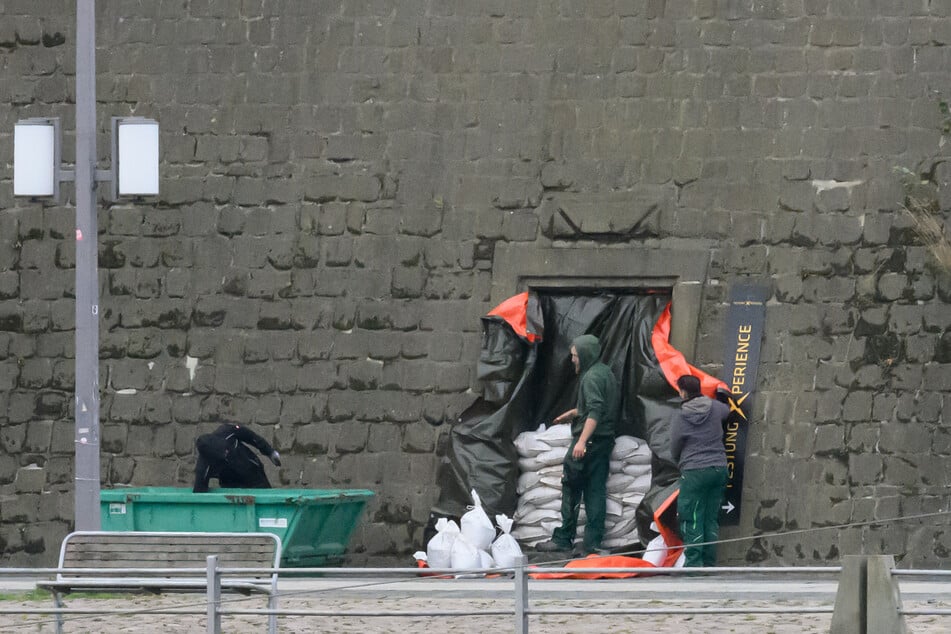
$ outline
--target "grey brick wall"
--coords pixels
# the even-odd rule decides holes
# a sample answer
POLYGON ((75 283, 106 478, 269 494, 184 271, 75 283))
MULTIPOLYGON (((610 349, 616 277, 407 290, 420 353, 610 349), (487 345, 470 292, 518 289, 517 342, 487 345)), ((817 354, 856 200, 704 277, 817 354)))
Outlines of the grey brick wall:
MULTIPOLYGON (((589 249, 709 249, 710 264, 700 312, 696 362, 716 374, 722 355, 726 291, 736 279, 767 279, 772 285, 745 486, 744 518, 728 538, 945 510, 951 451, 947 427, 951 401, 951 280, 911 232, 894 166, 913 167, 941 153, 936 92, 947 89, 951 34, 951 2, 790 0, 677 2, 661 0, 464 2, 301 0, 134 2, 98 1, 98 108, 102 131, 111 115, 156 117, 162 124, 162 195, 154 201, 100 205, 103 475, 106 484, 189 484, 194 436, 221 419, 252 423, 287 457, 275 484, 311 487, 367 487, 379 492, 354 540, 355 559, 407 554, 422 546, 422 528, 438 490, 436 468, 448 428, 433 426, 458 414, 474 381, 482 314, 489 309, 497 245, 589 249)), ((72 517, 73 202, 57 207, 12 198, 12 129, 17 118, 58 115, 72 129, 73 4, 66 0, 0 0, 0 405, 0 550, 8 563, 50 563, 72 517)), ((723 548, 724 562, 815 563, 862 551, 900 554, 909 565, 943 565, 949 556, 945 518, 741 542, 723 548)), ((104 133, 98 144, 104 162, 109 147, 104 133)), ((66 133, 64 157, 72 157, 72 136, 66 133)))

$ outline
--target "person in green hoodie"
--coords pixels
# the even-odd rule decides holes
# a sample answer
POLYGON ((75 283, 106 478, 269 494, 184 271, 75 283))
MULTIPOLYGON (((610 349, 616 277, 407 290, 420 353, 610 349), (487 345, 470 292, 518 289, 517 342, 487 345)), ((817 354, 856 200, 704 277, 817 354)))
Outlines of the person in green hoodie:
POLYGON ((582 498, 588 516, 580 555, 600 552, 603 538, 606 509, 606 485, 609 472, 609 462, 615 439, 615 425, 619 411, 620 396, 618 383, 611 369, 599 360, 601 352, 600 341, 594 335, 583 335, 572 340, 571 358, 580 381, 576 407, 557 416, 553 422, 557 424, 571 421, 572 441, 563 463, 561 516, 562 525, 554 530, 551 540, 537 544, 536 550, 544 552, 570 551, 574 541, 582 498))

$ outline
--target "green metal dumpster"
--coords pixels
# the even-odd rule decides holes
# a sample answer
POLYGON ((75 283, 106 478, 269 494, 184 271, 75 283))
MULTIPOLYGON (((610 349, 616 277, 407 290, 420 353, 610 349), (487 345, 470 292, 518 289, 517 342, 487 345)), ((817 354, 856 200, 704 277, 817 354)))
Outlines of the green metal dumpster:
POLYGON ((101 490, 101 530, 110 531, 254 532, 269 532, 281 537, 283 550, 282 566, 303 567, 327 565, 342 557, 367 502, 375 494, 368 490, 276 489, 219 489, 204 493, 194 493, 189 489, 168 486, 101 490))

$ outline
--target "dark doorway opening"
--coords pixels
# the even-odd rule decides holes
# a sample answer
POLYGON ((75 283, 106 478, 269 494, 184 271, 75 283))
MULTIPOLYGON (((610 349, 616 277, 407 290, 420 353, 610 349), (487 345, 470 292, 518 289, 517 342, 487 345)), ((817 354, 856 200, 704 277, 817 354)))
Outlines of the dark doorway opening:
MULTIPOLYGON (((517 335, 502 319, 483 318, 483 342, 478 369, 484 393, 452 426, 448 453, 439 472, 441 494, 433 515, 459 517, 471 502, 469 491, 476 489, 487 513, 513 515, 517 503, 516 484, 519 473, 513 440, 521 432, 535 430, 575 404, 578 379, 568 356, 572 339, 583 334, 594 334, 602 342, 602 360, 612 368, 623 392, 616 434, 630 435, 646 440, 652 451, 652 487, 665 487, 676 480, 677 472, 669 457, 668 421, 678 402, 676 391, 668 384, 653 349, 652 340, 655 325, 671 301, 670 288, 608 288, 561 287, 532 289, 528 303, 528 321, 541 329, 542 341, 531 345, 517 335)), ((646 508, 643 514, 649 526, 651 511, 646 508)))

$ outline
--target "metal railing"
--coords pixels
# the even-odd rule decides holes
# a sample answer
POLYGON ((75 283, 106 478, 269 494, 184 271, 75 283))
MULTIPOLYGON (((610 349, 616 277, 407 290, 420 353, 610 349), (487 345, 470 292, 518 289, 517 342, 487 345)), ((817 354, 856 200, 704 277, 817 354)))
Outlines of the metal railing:
MULTIPOLYGON (((951 608, 935 607, 902 608, 899 578, 926 578, 946 585, 951 598, 951 570, 898 570, 890 556, 846 556, 841 567, 726 567, 695 569, 685 568, 573 568, 529 566, 524 556, 513 569, 334 568, 227 568, 218 566, 217 557, 209 557, 205 568, 172 569, 156 568, 95 569, 23 568, 0 569, 0 576, 42 577, 66 572, 85 576, 203 578, 207 581, 203 600, 176 605, 132 609, 112 607, 0 607, 0 615, 61 615, 65 622, 107 615, 128 616, 146 614, 206 616, 206 632, 220 634, 222 617, 252 616, 361 618, 456 617, 511 617, 514 633, 529 633, 529 617, 560 615, 706 615, 831 614, 834 634, 896 634, 905 631, 905 616, 951 616, 951 608), (624 573, 645 578, 637 583, 649 584, 650 578, 676 577, 720 579, 745 575, 768 576, 784 581, 836 574, 834 606, 776 605, 764 607, 742 602, 729 606, 686 607, 669 600, 659 607, 617 607, 580 606, 581 600, 562 599, 563 607, 534 606, 532 599, 545 591, 533 588, 536 574, 615 575, 624 573), (503 576, 495 590, 512 599, 508 609, 416 610, 409 608, 390 610, 297 609, 274 607, 256 609, 243 607, 248 598, 223 599, 221 581, 223 575, 268 574, 274 572, 286 581, 310 576, 324 580, 343 578, 370 578, 354 586, 331 586, 322 590, 278 591, 277 600, 337 590, 383 588, 391 589, 401 583, 477 578, 487 575, 503 576)), ((5 627, 5 631, 34 628, 43 621, 27 620, 5 627)), ((614 590, 624 587, 622 582, 612 581, 614 590)), ((427 591, 416 589, 423 597, 427 591)), ((638 591, 650 586, 640 585, 638 591)))
MULTIPOLYGON (((877 630, 869 629, 869 618, 854 620, 848 610, 868 610, 873 603, 879 610, 895 603, 868 592, 865 586, 870 561, 877 558, 855 558, 844 566, 826 567, 730 567, 697 569, 681 568, 597 568, 529 567, 525 556, 511 569, 476 569, 360 568, 274 568, 219 568, 216 558, 210 556, 206 568, 173 569, 137 568, 101 570, 93 569, 69 569, 68 573, 89 576, 142 576, 206 578, 207 586, 203 601, 155 608, 125 609, 106 606, 99 608, 0 608, 0 614, 39 615, 62 615, 68 621, 89 616, 151 614, 184 615, 206 615, 206 632, 220 634, 222 616, 333 617, 337 618, 478 617, 510 617, 516 633, 525 634, 529 631, 529 618, 550 615, 697 615, 832 614, 833 632, 863 634, 877 630), (722 577, 743 575, 772 576, 785 581, 804 576, 839 575, 834 606, 814 606, 776 605, 765 607, 742 603, 730 606, 687 607, 680 605, 662 605, 658 607, 606 607, 570 605, 570 598, 563 607, 533 606, 534 574, 567 573, 574 575, 597 575, 626 573, 643 577, 722 577), (221 576, 251 574, 275 572, 287 579, 313 575, 322 578, 373 578, 372 582, 359 584, 364 589, 371 586, 390 587, 404 582, 477 577, 489 574, 510 577, 511 587, 511 607, 503 609, 439 610, 349 610, 293 609, 277 607, 255 609, 244 607, 245 598, 233 600, 222 597, 221 576), (848 600, 848 595, 856 595, 853 601, 848 600), (860 568, 858 577, 851 573, 860 568)), ((57 568, 43 569, 0 569, 0 575, 37 577, 65 572, 57 568)), ((951 615, 951 609, 903 610, 897 607, 894 616, 902 622, 904 615, 951 615)), ((950 571, 900 571, 890 570, 890 580, 900 575, 925 575, 951 577, 950 571)), ((296 592, 277 592, 278 599, 313 594, 313 589, 296 592)), ((35 620, 23 626, 36 627, 35 620)), ((893 634, 898 630, 879 630, 893 634)))

